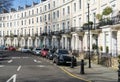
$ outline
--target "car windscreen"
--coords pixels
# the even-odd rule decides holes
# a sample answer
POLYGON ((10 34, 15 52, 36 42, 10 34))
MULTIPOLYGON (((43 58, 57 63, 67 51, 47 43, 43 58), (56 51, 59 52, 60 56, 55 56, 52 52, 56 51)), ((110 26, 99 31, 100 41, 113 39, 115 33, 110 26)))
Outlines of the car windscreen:
POLYGON ((54 50, 50 50, 50 53, 54 53, 56 51, 54 50))
POLYGON ((38 50, 42 50, 40 49, 35 49, 38 50))
POLYGON ((59 52, 57 53, 62 54, 69 54, 67 50, 59 50, 59 52))
POLYGON ((44 49, 42 50, 49 51, 49 49, 48 49, 44 49))

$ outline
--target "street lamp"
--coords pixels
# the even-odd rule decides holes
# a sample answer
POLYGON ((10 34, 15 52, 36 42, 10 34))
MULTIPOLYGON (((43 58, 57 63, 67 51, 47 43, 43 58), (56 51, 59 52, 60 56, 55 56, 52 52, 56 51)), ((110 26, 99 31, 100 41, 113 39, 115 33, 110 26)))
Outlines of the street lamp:
POLYGON ((89 68, 91 68, 91 60, 90 47, 90 31, 89 18, 89 6, 90 0, 87 0, 88 10, 88 36, 89 44, 88 42, 89 48, 89 68))

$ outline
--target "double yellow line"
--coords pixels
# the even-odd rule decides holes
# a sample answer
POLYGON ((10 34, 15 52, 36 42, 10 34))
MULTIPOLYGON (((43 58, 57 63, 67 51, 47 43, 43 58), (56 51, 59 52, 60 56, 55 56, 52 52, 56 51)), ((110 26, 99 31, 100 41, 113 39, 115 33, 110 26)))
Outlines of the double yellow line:
POLYGON ((75 75, 71 73, 65 69, 63 68, 65 67, 59 67, 60 69, 70 76, 71 76, 78 79, 88 82, 92 82, 91 81, 84 79, 75 75))

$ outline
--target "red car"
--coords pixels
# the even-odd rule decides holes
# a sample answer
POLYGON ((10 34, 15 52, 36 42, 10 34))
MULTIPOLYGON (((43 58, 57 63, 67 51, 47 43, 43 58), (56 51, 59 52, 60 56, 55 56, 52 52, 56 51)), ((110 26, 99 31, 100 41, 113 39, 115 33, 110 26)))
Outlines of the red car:
POLYGON ((10 47, 9 45, 8 50, 13 51, 17 50, 14 48, 16 47, 11 46, 10 47))
POLYGON ((41 50, 41 55, 42 57, 46 57, 48 53, 49 49, 45 48, 41 50))

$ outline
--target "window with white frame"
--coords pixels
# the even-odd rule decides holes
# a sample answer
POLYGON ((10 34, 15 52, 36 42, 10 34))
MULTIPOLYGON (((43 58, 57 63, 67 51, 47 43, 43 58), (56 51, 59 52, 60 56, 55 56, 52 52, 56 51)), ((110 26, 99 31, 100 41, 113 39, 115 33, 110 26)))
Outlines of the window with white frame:
POLYGON ((38 28, 36 28, 36 34, 38 34, 38 28))
POLYGON ((65 0, 63 0, 63 3, 65 3, 65 0))
POLYGON ((65 8, 63 8, 63 17, 65 14, 65 8))
POLYGON ((46 22, 47 20, 47 15, 44 16, 45 20, 46 22))
POLYGON ((48 9, 50 9, 50 2, 48 5, 48 9))
POLYGON ((47 5, 45 5, 45 11, 47 11, 47 5))
POLYGON ((67 22, 67 28, 69 31, 69 28, 70 24, 69 26, 70 22, 68 20, 67 22))
POLYGON ((38 17, 36 17, 36 21, 38 24, 39 20, 38 17))
POLYGON ((42 7, 40 7, 40 13, 42 13, 42 7))
POLYGON ((32 18, 32 24, 34 24, 34 18, 32 18))
POLYGON ((48 19, 50 22, 50 12, 48 15, 48 19))
POLYGON ((59 24, 57 24, 57 31, 59 31, 59 24))
POLYGON ((67 13, 70 14, 70 6, 67 6, 67 13))
POLYGON ((79 18, 79 27, 81 27, 81 18, 79 18))
POLYGON ((74 19, 74 27, 76 27, 76 19, 74 19))
POLYGON ((34 10, 32 10, 32 15, 34 15, 34 10))
POLYGON ((38 10, 39 12, 38 7, 36 10, 36 11, 38 15, 38 10))
POLYGON ((57 18, 59 18, 59 10, 57 10, 57 18))
POLYGON ((53 7, 55 7, 55 1, 53 1, 53 7))
POLYGON ((79 9, 81 9, 81 0, 79 0, 79 9))
POLYGON ((55 12, 53 12, 53 19, 55 19, 55 12))
POLYGON ((65 30, 65 23, 63 21, 62 25, 63 29, 61 30, 65 30))
POLYGON ((40 16, 40 22, 42 22, 42 16, 40 16))
POLYGON ((42 28, 40 26, 40 35, 42 32, 42 28))
POLYGON ((53 25, 53 31, 55 31, 55 25, 53 25))
POLYGON ((74 3, 74 12, 76 12, 76 3, 74 3))

